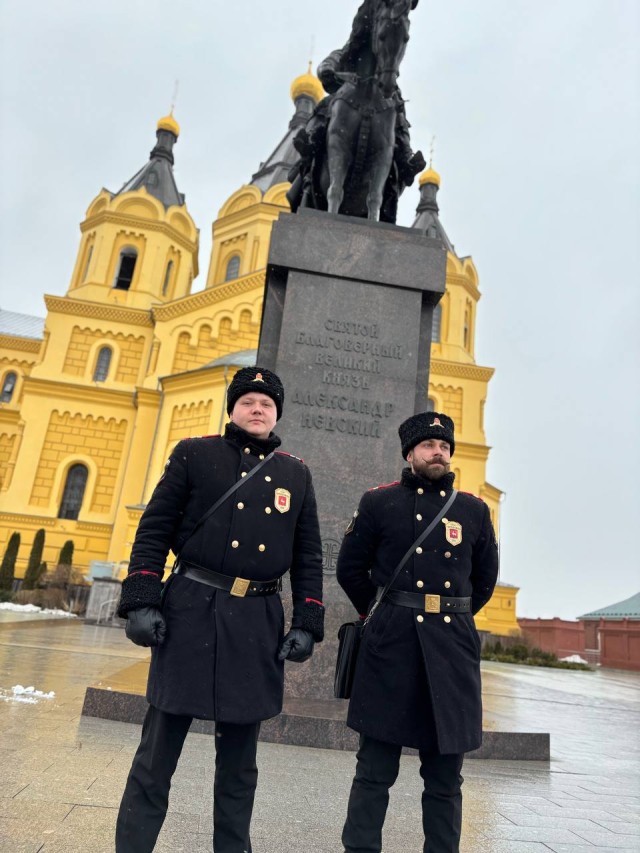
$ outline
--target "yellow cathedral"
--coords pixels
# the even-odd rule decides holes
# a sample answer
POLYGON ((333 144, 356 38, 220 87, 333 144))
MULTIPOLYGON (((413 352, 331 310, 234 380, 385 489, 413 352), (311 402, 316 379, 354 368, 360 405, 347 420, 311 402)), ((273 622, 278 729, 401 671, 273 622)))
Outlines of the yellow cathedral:
MULTIPOLYGON (((292 139, 324 95, 321 83, 310 71, 295 79, 290 90, 295 110, 284 138, 254 175, 223 204, 213 225, 213 246, 204 289, 191 293, 198 270, 199 232, 176 185, 172 166, 180 129, 172 114, 158 121, 155 146, 147 163, 115 194, 103 189, 89 206, 80 228, 81 236, 74 270, 65 296, 45 295, 46 319, 0 310, 0 555, 14 531, 22 536, 15 576, 23 576, 35 531, 45 528, 44 560, 53 565, 65 540, 74 540, 74 564, 88 576, 107 563, 115 576, 124 577, 138 521, 175 443, 183 437, 221 433, 226 422, 225 397, 227 385, 237 368, 255 363, 271 225, 287 209, 288 171, 296 157, 292 139)), ((437 200, 440 178, 431 168, 421 175, 414 228, 444 241, 448 251, 446 293, 434 313, 429 396, 424 407, 447 412, 456 421, 456 486, 484 498, 498 530, 501 491, 486 481, 487 445, 482 421, 492 369, 475 363, 476 310, 480 296, 477 271, 471 257, 458 257, 440 221, 437 200)), ((478 628, 504 635, 516 632, 516 587, 500 583, 491 601, 476 618, 478 628)))

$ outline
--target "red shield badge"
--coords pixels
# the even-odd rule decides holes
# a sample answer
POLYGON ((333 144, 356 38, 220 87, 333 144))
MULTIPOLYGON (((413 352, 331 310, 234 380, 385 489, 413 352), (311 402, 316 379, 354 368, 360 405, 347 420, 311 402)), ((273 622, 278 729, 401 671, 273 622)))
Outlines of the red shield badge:
POLYGON ((462 540, 462 524, 444 519, 442 520, 445 525, 445 536, 448 543, 454 546, 461 544, 462 540))
POLYGON ((281 488, 276 488, 275 493, 274 504, 276 509, 281 513, 289 512, 291 500, 291 494, 287 489, 281 488))

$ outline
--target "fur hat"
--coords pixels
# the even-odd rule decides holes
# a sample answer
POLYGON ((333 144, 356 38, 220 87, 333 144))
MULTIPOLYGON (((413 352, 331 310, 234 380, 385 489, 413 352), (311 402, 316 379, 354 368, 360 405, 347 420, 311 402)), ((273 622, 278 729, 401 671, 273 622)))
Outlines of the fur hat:
POLYGON ((403 458, 407 458, 409 451, 418 444, 427 439, 433 438, 445 440, 449 443, 452 457, 455 449, 454 424, 452 419, 445 414, 434 412, 425 412, 414 415, 403 422, 398 429, 401 442, 403 458))
POLYGON ((282 415, 284 396, 284 389, 280 378, 274 373, 258 366, 244 367, 236 372, 227 390, 227 413, 231 414, 237 400, 242 396, 249 393, 262 393, 272 398, 275 402, 278 420, 282 415))

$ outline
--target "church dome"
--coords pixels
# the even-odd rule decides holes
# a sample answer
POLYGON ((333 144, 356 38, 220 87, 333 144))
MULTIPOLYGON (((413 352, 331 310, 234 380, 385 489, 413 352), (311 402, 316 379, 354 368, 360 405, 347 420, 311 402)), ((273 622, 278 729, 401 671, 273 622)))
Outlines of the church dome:
POLYGON ((291 96, 294 103, 301 96, 307 96, 312 98, 316 104, 326 96, 321 82, 311 71, 312 64, 310 61, 307 73, 299 76, 294 79, 291 85, 291 96))
POLYGON ((180 131, 180 127, 172 113, 160 119, 157 124, 157 130, 164 130, 172 133, 178 138, 180 131))
POLYGON ((429 168, 420 175, 419 184, 422 188, 425 184, 433 184, 440 187, 441 181, 440 174, 431 168, 429 168))

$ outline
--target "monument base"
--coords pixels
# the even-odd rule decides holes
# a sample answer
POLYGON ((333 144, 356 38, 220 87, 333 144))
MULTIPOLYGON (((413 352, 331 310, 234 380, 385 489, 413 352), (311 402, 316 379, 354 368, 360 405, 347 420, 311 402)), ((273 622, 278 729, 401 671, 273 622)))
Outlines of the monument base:
MULTIPOLYGON (((358 747, 358 734, 346 726, 347 702, 343 700, 325 700, 285 697, 283 712, 279 716, 261 723, 260 741, 316 748, 355 751, 358 747)), ((81 713, 85 716, 138 724, 142 724, 148 705, 145 694, 149 662, 141 661, 88 688, 81 713)), ((491 730, 485 725, 482 748, 468 754, 468 758, 503 760, 550 761, 550 735, 546 733, 527 733, 491 730)), ((205 734, 214 734, 214 721, 194 720, 190 731, 205 734)), ((414 754, 414 750, 406 749, 405 753, 414 754)))

